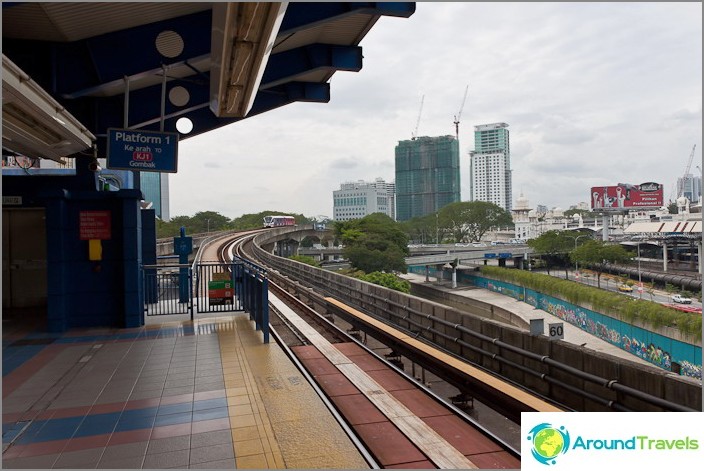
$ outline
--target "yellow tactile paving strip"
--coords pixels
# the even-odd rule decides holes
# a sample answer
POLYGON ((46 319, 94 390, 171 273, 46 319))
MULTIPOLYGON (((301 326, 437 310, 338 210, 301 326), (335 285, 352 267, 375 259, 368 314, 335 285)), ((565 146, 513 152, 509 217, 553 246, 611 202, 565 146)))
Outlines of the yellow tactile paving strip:
POLYGON ((216 321, 228 324, 218 326, 218 334, 233 442, 236 469, 328 468, 351 469, 369 468, 366 463, 316 394, 276 343, 263 344, 261 334, 255 331, 253 323, 245 314, 216 321))

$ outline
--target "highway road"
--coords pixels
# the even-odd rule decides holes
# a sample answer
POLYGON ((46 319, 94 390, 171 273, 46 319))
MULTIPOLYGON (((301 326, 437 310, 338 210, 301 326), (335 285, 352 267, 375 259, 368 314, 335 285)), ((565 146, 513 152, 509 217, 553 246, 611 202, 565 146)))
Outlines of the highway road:
MULTIPOLYGON (((655 289, 649 293, 646 287, 641 293, 638 290, 637 282, 633 287, 633 292, 622 292, 618 291, 618 287, 621 283, 620 278, 607 274, 602 274, 600 285, 601 289, 618 292, 623 295, 665 304, 672 304, 671 295, 665 291, 655 289)), ((567 272, 567 279, 592 286, 597 287, 597 278, 596 273, 589 271, 580 271, 580 275, 575 280, 575 271, 571 270, 567 272)), ((565 270, 552 270, 549 275, 565 279, 565 270)), ((692 298, 692 304, 680 306, 697 307, 701 312, 702 304, 699 300, 692 298)))

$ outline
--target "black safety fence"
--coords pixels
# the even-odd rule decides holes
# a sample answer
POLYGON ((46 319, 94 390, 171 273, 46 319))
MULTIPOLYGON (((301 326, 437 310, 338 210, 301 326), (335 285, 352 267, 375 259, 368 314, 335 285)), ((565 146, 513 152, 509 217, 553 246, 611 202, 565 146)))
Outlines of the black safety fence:
POLYGON ((262 330, 265 344, 269 342, 268 293, 268 282, 265 269, 237 257, 231 263, 209 262, 194 263, 195 276, 194 285, 194 294, 196 313, 228 312, 245 311, 249 312, 250 319, 255 321, 256 329, 262 330))
POLYGON ((171 315, 176 314, 192 314, 193 306, 193 300, 191 290, 192 271, 190 265, 184 264, 161 264, 157 265, 143 265, 144 295, 144 309, 147 316, 171 315))
POLYGON ((264 343, 269 343, 269 320, 268 297, 268 280, 266 276, 266 270, 259 266, 240 259, 235 271, 236 275, 236 289, 242 300, 244 308, 250 315, 250 319, 255 321, 256 330, 262 330, 264 343))
POLYGON ((147 316, 187 314, 193 319, 195 314, 235 312, 246 311, 255 323, 256 329, 262 331, 265 343, 269 343, 268 281, 266 277, 266 270, 250 262, 237 258, 230 263, 202 262, 191 265, 182 264, 160 265, 143 265, 144 278, 145 312, 147 316))
POLYGON ((235 261, 231 263, 203 262, 194 264, 195 275, 194 294, 197 313, 230 312, 243 311, 244 309, 239 292, 235 286, 238 282, 237 275, 241 261, 235 261))

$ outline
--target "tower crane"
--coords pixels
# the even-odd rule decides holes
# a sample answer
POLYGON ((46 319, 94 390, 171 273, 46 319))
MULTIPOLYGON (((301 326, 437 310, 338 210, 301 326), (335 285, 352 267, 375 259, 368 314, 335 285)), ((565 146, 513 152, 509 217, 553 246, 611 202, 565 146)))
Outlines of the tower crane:
POLYGON ((459 125, 462 112, 466 99, 468 91, 468 84, 465 89, 464 95, 463 98, 458 114, 454 116, 454 121, 456 132, 456 139, 459 140, 459 125))
POLYGON ((696 143, 692 149, 692 150, 688 159, 687 165, 683 174, 681 184, 678 184, 678 188, 677 199, 683 195, 685 184, 685 180, 690 173, 690 171, 696 147, 696 143))
POLYGON ((421 102, 417 120, 415 128, 412 134, 412 140, 415 140, 417 136, 420 121, 423 107, 424 99, 424 94, 421 99, 421 102))

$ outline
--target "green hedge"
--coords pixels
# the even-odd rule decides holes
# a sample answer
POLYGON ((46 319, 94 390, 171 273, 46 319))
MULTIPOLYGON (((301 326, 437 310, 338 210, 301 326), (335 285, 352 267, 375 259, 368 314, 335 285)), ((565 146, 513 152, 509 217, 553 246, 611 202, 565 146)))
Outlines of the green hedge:
POLYGON ((489 277, 523 286, 530 289, 568 301, 576 305, 589 305, 595 311, 617 315, 624 321, 631 323, 637 320, 656 328, 664 326, 676 327, 683 333, 698 339, 702 339, 702 318, 701 314, 682 312, 651 301, 637 299, 627 296, 543 274, 520 270, 489 266, 485 266, 480 269, 483 274, 489 277))

